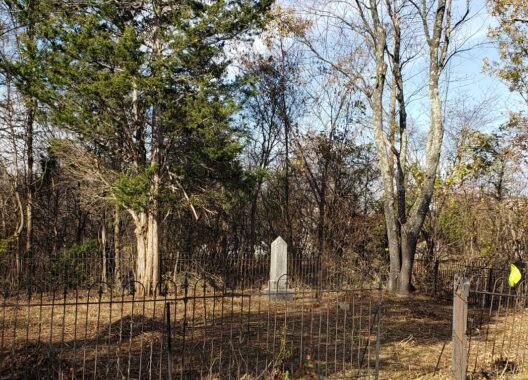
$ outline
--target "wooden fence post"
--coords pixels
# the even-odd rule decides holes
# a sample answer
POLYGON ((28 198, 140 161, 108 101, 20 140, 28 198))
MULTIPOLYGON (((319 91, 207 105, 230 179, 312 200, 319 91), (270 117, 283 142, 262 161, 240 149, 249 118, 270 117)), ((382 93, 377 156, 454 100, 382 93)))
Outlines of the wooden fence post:
POLYGON ((466 375, 468 363, 468 341, 467 332, 468 302, 470 283, 468 279, 462 274, 459 273, 454 276, 453 303, 453 324, 452 329, 453 333, 452 338, 452 370, 455 380, 466 380, 466 375))

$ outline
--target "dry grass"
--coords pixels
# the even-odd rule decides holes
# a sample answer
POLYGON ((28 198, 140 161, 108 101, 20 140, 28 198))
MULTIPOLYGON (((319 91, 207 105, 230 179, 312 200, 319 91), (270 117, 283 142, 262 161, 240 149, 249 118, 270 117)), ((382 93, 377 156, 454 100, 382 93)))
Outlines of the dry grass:
MULTIPOLYGON (((235 294, 230 297, 202 298, 180 301, 114 295, 110 304, 108 294, 100 299, 108 303, 96 304, 100 296, 86 293, 64 299, 48 296, 31 300, 30 307, 23 298, 6 300, 6 306, 0 310, 0 378, 39 378, 40 373, 28 372, 28 368, 48 368, 53 377, 68 379, 82 378, 82 369, 93 378, 106 378, 106 373, 124 375, 130 366, 131 378, 148 378, 149 373, 159 379, 166 370, 166 358, 162 355, 165 336, 164 313, 165 301, 171 301, 173 358, 176 372, 180 370, 181 356, 185 357, 188 378, 226 378, 220 374, 231 373, 233 378, 242 378, 249 368, 253 376, 265 373, 277 379, 285 368, 298 368, 303 354, 309 351, 332 378, 357 373, 357 363, 364 347, 370 347, 363 365, 373 369, 375 332, 372 328, 377 304, 376 292, 354 293, 341 292, 324 294, 320 299, 310 294, 297 295, 293 301, 269 302, 265 296, 241 297, 235 294), (340 308, 341 303, 350 306, 347 316, 340 308), (354 358, 353 364, 341 364, 350 357, 354 358), (184 353, 182 348, 184 334, 186 339, 184 353), (12 377, 19 372, 24 375, 12 377), (37 306, 42 301, 46 306, 37 306)), ((419 296, 400 298, 385 295, 383 300, 381 365, 380 379, 450 379, 451 339, 451 305, 419 296)), ((491 337, 490 330, 500 337, 528 337, 528 326, 524 323, 524 315, 504 315, 482 321, 488 335, 481 330, 475 337, 474 344, 484 353, 478 357, 477 366, 473 366, 474 355, 470 360, 470 370, 477 372, 470 379, 499 379, 526 380, 528 376, 499 371, 500 363, 494 361, 501 355, 512 355, 508 350, 496 351, 493 358, 489 357, 485 336, 491 337)))
MULTIPOLYGON (((452 304, 445 302, 439 302, 428 297, 415 296, 407 298, 385 297, 384 317, 381 358, 381 379, 419 379, 423 380, 436 379, 452 379, 451 370, 451 330, 452 304)), ((497 379, 528 380, 528 372, 521 365, 522 357, 518 355, 517 350, 524 351, 528 346, 528 326, 525 322, 526 309, 521 311, 498 314, 496 310, 492 310, 491 317, 483 316, 480 311, 470 310, 470 316, 481 331, 472 331, 471 352, 468 368, 468 379, 473 380, 497 379), (512 368, 512 362, 507 363, 500 359, 506 357, 515 358, 516 368, 512 368), (493 340, 497 342, 493 357, 491 355, 493 340), (507 343, 502 348, 498 347, 503 341, 507 343)))
POLYGON ((236 378, 245 373, 280 372, 286 368, 294 369, 301 359, 303 350, 308 353, 315 346, 313 354, 324 358, 325 370, 329 373, 348 371, 354 366, 343 364, 349 356, 355 358, 366 367, 371 365, 374 331, 372 327, 375 312, 373 302, 374 296, 368 292, 350 292, 326 293, 317 299, 314 293, 297 293, 293 300, 269 302, 267 295, 255 294, 242 296, 236 294, 220 297, 219 293, 196 290, 196 298, 162 298, 99 295, 95 293, 61 297, 47 295, 29 300, 21 296, 7 299, 0 311, 0 376, 10 374, 12 378, 28 378, 27 367, 23 363, 28 357, 37 358, 34 366, 45 367, 46 374, 75 377, 87 374, 92 378, 106 378, 106 373, 119 373, 131 368, 132 378, 159 377, 166 372, 167 359, 163 349, 166 336, 164 308, 167 301, 171 304, 171 322, 174 365, 175 372, 185 368, 187 378, 205 377, 209 373, 229 373, 236 378), (351 304, 355 311, 347 315, 338 308, 342 302, 351 304), (343 344, 349 330, 355 333, 350 343, 343 344))
POLYGON ((416 296, 411 298, 405 298, 389 297, 384 300, 383 328, 381 360, 382 378, 387 379, 409 379, 448 378, 449 374, 451 319, 451 306, 437 302, 425 297, 416 296))

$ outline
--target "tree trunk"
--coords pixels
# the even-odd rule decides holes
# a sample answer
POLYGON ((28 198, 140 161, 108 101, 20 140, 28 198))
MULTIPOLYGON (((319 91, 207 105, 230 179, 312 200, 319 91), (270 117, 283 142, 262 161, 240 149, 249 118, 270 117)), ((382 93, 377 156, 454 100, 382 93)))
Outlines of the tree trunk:
MULTIPOLYGON (((163 143, 163 126, 159 119, 159 110, 158 106, 155 102, 152 107, 151 126, 152 141, 150 149, 151 156, 150 167, 153 171, 152 183, 150 187, 149 208, 146 212, 142 213, 140 219, 146 227, 136 228, 136 237, 138 240, 138 248, 140 238, 143 242, 143 253, 141 258, 138 253, 137 270, 137 275, 136 279, 144 288, 145 294, 151 294, 155 293, 160 280, 159 253, 159 197, 161 182, 161 150, 163 143), (141 232, 141 236, 138 236, 138 232, 141 232)), ((154 54, 158 59, 161 55, 161 41, 159 37, 160 24, 155 26, 154 39, 154 54)), ((161 2, 155 2, 154 9, 159 24, 163 12, 163 7, 161 2)))
POLYGON ((10 79, 8 75, 6 84, 7 98, 7 126, 9 129, 13 155, 13 161, 15 173, 14 174, 14 180, 12 184, 12 190, 15 196, 18 212, 19 210, 19 222, 15 233, 16 241, 15 264, 17 278, 20 277, 22 266, 22 261, 21 252, 22 250, 20 237, 24 227, 24 211, 23 206, 19 192, 19 173, 18 154, 17 141, 16 143, 17 136, 15 131, 14 122, 12 118, 13 107, 12 104, 10 79))
POLYGON ((15 196, 20 215, 19 216, 19 224, 16 231, 16 251, 15 255, 16 263, 16 270, 17 278, 19 278, 21 274, 23 265, 21 254, 22 249, 21 244, 20 236, 23 230, 24 226, 24 218, 23 205, 21 201, 19 193, 15 189, 15 196))
MULTIPOLYGON (((427 141, 424 180, 417 197, 410 211, 406 213, 405 174, 405 162, 407 147, 406 120, 405 100, 403 94, 403 78, 401 74, 400 59, 400 39, 399 20, 395 6, 391 10, 391 3, 387 0, 387 7, 393 23, 394 49, 392 56, 392 62, 394 81, 397 88, 396 94, 400 110, 400 146, 399 152, 393 145, 388 152, 383 140, 381 125, 375 125, 376 141, 379 152, 384 184, 385 198, 385 209, 390 255, 390 272, 389 289, 394 290, 397 286, 397 293, 401 295, 408 295, 412 290, 412 270, 418 237, 427 214, 434 191, 435 180, 440 157, 444 129, 441 111, 442 105, 439 93, 439 79, 441 71, 448 59, 447 53, 451 31, 451 1, 446 4, 446 0, 439 0, 431 34, 429 30, 426 8, 421 10, 420 15, 429 49, 429 102, 431 113, 430 126, 427 141), (386 154, 395 155, 397 159, 396 187, 397 209, 395 214, 393 187, 394 178, 390 174, 386 154)), ((376 55, 378 69, 381 65, 381 59, 376 55)), ((373 0, 370 6, 376 6, 373 0)))
POLYGON ((114 209, 113 234, 114 258, 114 280, 120 287, 122 284, 122 269, 121 271, 122 265, 121 249, 120 228, 120 212, 119 207, 117 204, 114 209))
POLYGON ((135 286, 136 290, 142 294, 153 294, 159 281, 159 251, 158 220, 152 213, 146 212, 142 212, 137 214, 134 219, 135 223, 135 234, 137 246, 135 286))
POLYGON ((252 198, 250 213, 250 223, 249 250, 249 254, 253 257, 256 251, 256 224, 257 208, 258 204, 257 195, 255 195, 253 199, 252 198))
POLYGON ((390 266, 389 285, 389 289, 394 290, 396 286, 400 264, 399 265, 400 247, 399 230, 395 213, 393 180, 394 174, 390 164, 392 152, 388 151, 388 147, 385 142, 383 126, 383 97, 387 68, 387 64, 385 60, 386 33, 378 14, 377 5, 375 0, 370 0, 370 12, 373 23, 373 42, 375 53, 376 71, 375 79, 377 79, 370 95, 370 99, 372 110, 372 120, 376 147, 380 160, 381 175, 383 180, 384 198, 384 212, 389 244, 390 266))
POLYGON ((26 206, 26 244, 25 249, 27 254, 32 250, 33 232, 32 224, 33 216, 33 165, 34 161, 33 152, 33 135, 34 113, 35 115, 33 104, 31 104, 28 111, 28 118, 26 128, 27 169, 26 188, 27 193, 26 206))
POLYGON ((401 246, 402 254, 401 267, 398 284, 398 289, 397 294, 406 296, 410 294, 412 290, 412 270, 414 261, 414 257, 416 249, 417 239, 417 234, 412 232, 408 232, 404 230, 402 233, 401 246))
MULTIPOLYGON (((284 186, 285 208, 285 213, 288 233, 287 238, 288 250, 294 258, 296 253, 293 235, 293 228, 290 210, 290 201, 289 197, 290 184, 289 180, 290 174, 289 172, 290 166, 289 160, 290 146, 291 121, 289 116, 284 92, 282 92, 280 96, 280 116, 284 126, 284 138, 285 168, 284 186)), ((281 88, 284 90, 285 86, 283 82, 285 78, 281 78, 281 88)))
POLYGON ((258 201, 261 188, 262 184, 262 180, 260 178, 257 183, 251 203, 250 218, 250 229, 249 248, 249 252, 251 257, 253 257, 256 251, 257 240, 256 231, 258 205, 258 201))
MULTIPOLYGON (((60 188, 57 183, 55 179, 52 179, 52 188, 54 193, 52 217, 52 226, 53 230, 52 247, 51 253, 56 254, 58 250, 59 244, 58 220, 59 212, 59 202, 61 194, 60 193, 60 188)), ((79 243, 79 239, 77 236, 77 243, 79 243)))
POLYGON ((386 204, 385 209, 385 218, 389 249, 389 259, 390 265, 388 287, 391 292, 396 292, 398 285, 398 279, 400 274, 401 264, 401 254, 400 233, 400 229, 394 217, 394 214, 390 212, 391 206, 386 204))
POLYGON ((108 267, 106 251, 107 245, 107 240, 106 223, 104 213, 103 216, 103 222, 101 228, 101 248, 102 262, 102 266, 101 281, 106 282, 107 279, 108 267))
MULTIPOLYGON (((34 183, 34 172, 33 174, 34 158, 33 144, 34 136, 34 124, 37 105, 35 99, 29 97, 24 100, 27 114, 25 129, 26 135, 27 167, 26 188, 27 195, 26 204, 26 241, 25 250, 27 254, 32 250, 33 234, 33 209, 34 183)), ((31 57, 30 59, 34 59, 35 29, 34 16, 36 1, 28 1, 26 10, 28 18, 27 31, 26 36, 28 40, 27 46, 31 57)))
POLYGON ((3 201, 1 206, 0 207, 0 218, 2 225, 2 237, 3 239, 7 238, 8 234, 7 232, 6 215, 3 210, 7 210, 7 201, 3 201))

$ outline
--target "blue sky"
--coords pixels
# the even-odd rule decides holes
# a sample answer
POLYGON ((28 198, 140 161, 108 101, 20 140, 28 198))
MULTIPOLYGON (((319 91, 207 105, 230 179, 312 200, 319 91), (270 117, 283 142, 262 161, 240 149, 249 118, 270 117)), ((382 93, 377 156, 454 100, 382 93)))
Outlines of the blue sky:
MULTIPOLYGON (((522 106, 520 97, 510 93, 506 85, 489 73, 483 73, 483 62, 486 57, 492 61, 498 59, 497 48, 487 38, 489 28, 495 24, 494 19, 488 12, 485 0, 469 0, 470 13, 469 19, 453 37, 451 41, 451 47, 463 42, 462 48, 472 48, 467 51, 459 54, 450 61, 449 67, 445 70, 444 77, 449 79, 448 87, 444 82, 444 92, 447 88, 447 102, 454 101, 462 97, 469 98, 476 103, 493 98, 498 120, 506 118, 510 110, 517 110, 522 106)), ((427 47, 422 46, 424 53, 417 57, 412 64, 408 66, 404 75, 408 78, 405 91, 408 102, 408 112, 413 120, 422 125, 427 125, 426 116, 428 112, 427 88, 423 85, 428 82, 427 73, 427 47)), ((348 1, 314 0, 279 0, 279 5, 294 8, 304 16, 311 17, 317 29, 321 23, 323 30, 326 20, 321 20, 303 11, 307 7, 322 9, 330 9, 334 12, 340 13, 346 17, 350 17, 349 12, 354 12, 354 7, 347 5, 348 1)), ((466 8, 467 0, 453 0, 453 20, 456 21, 466 8)), ((419 34, 422 27, 417 25, 417 31, 419 34)))
MULTIPOLYGON (((452 102, 462 98, 470 99, 474 103, 492 99, 491 103, 495 105, 495 109, 488 111, 496 113, 497 124, 506 119, 510 110, 518 110, 522 105, 522 101, 519 96, 509 91, 507 86, 497 78, 491 74, 483 71, 483 64, 485 57, 492 61, 498 60, 498 49, 487 37, 489 28, 495 25, 493 17, 489 14, 484 0, 472 0, 471 5, 471 18, 459 33, 460 38, 465 40, 465 46, 471 49, 456 56, 452 59, 445 73, 446 78, 449 78, 447 101, 452 102)), ((411 103, 410 110, 414 118, 418 120, 426 107, 427 99, 417 99, 415 104, 411 103)), ((465 1, 455 0, 454 4, 458 6, 465 6, 465 1)))
MULTIPOLYGON (((446 110, 453 107, 458 112, 463 112, 465 108, 472 109, 480 109, 480 113, 487 113, 486 117, 479 119, 479 124, 471 126, 484 131, 491 131, 507 119, 509 112, 518 110, 526 106, 518 96, 509 92, 508 87, 492 74, 483 72, 483 64, 485 57, 492 61, 498 59, 497 48, 487 37, 489 29, 495 23, 493 17, 489 15, 485 0, 470 0, 470 18, 451 40, 451 46, 460 45, 463 41, 462 48, 471 48, 455 56, 450 62, 444 73, 444 81, 441 89, 444 93, 446 110), (486 103, 485 107, 479 105, 486 103)), ((406 78, 405 93, 410 126, 419 133, 426 133, 429 126, 428 80, 427 70, 428 62, 427 45, 416 44, 422 52, 405 70, 404 74, 406 78)), ((325 21, 303 11, 306 6, 321 7, 332 0, 279 0, 279 5, 294 8, 304 17, 313 17, 314 26, 325 30, 325 21)), ((342 57, 343 52, 353 51, 347 41, 336 41, 331 57, 342 57)), ((331 9, 349 17, 353 7, 347 7, 346 1, 332 2, 331 9)), ((465 11, 466 0, 453 0, 454 11, 453 18, 456 22, 458 16, 465 11)), ((265 51, 260 40, 253 45, 256 50, 265 51)), ((420 33, 422 26, 417 24, 416 33, 420 33)), ((369 140, 370 131, 364 130, 365 136, 369 140)), ((370 74, 366 72, 363 76, 367 78, 370 74)), ((446 125, 453 120, 446 120, 446 125)))

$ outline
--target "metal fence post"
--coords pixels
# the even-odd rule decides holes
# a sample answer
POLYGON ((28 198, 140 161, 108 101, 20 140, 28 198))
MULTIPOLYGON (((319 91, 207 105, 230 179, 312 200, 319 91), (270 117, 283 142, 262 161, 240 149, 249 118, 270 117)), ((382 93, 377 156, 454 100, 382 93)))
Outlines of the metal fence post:
POLYGON ((439 260, 435 260, 433 269, 434 273, 432 291, 432 297, 435 298, 436 298, 437 294, 438 279, 439 265, 439 260))
POLYGON ((173 362, 172 359, 172 346, 171 337, 170 314, 170 303, 166 301, 165 308, 165 312, 166 334, 166 338, 167 360, 167 378, 168 380, 172 380, 172 366, 173 362))
POLYGON ((466 376, 468 363, 468 348, 467 327, 468 305, 468 300, 470 284, 469 280, 459 273, 454 276, 453 303, 453 329, 452 342, 453 346, 452 355, 452 369, 453 375, 456 380, 466 380, 466 376))
MULTIPOLYGON (((492 293, 494 291, 493 286, 494 283, 493 268, 489 268, 489 270, 486 289, 488 293, 492 293)), ((483 307, 488 307, 491 303, 491 295, 489 294, 484 297, 485 301, 483 307)))
MULTIPOLYGON (((187 317, 187 311, 189 298, 189 284, 188 275, 186 274, 183 285, 184 291, 184 295, 183 300, 184 304, 183 323, 183 338, 182 345, 181 366, 180 379, 184 379, 185 366, 186 344, 186 330, 188 322, 187 317)), ((225 283, 226 279, 224 279, 224 283, 223 287, 225 292, 225 283)), ((193 295, 195 296, 195 292, 193 295)))
POLYGON ((377 316, 377 321, 376 344, 376 350, 375 375, 374 379, 377 380, 379 379, 379 364, 381 344, 381 322, 383 302, 382 283, 382 279, 380 275, 378 292, 379 302, 377 316))

